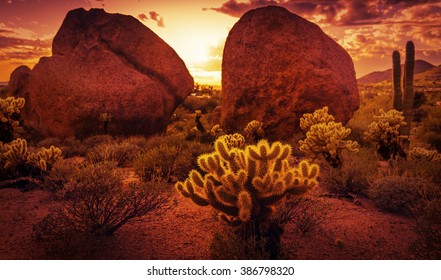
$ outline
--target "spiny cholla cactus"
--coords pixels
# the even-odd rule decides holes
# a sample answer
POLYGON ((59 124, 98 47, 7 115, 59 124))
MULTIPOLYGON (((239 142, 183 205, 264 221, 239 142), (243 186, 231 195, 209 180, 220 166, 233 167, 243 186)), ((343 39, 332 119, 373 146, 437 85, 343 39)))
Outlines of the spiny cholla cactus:
POLYGON ((423 148, 415 147, 409 153, 409 157, 414 160, 436 161, 441 161, 441 154, 439 153, 435 150, 428 150, 423 148))
POLYGON ((254 120, 250 122, 249 122, 245 128, 244 131, 245 131, 247 136, 252 139, 254 143, 256 143, 261 139, 264 137, 263 123, 262 123, 258 121, 254 120))
POLYGON ((214 136, 212 137, 218 136, 223 133, 223 131, 220 127, 219 125, 214 125, 209 132, 211 136, 214 136))
POLYGON ((27 140, 19 138, 7 144, 0 143, 0 163, 4 169, 11 170, 14 172, 20 172, 24 170, 26 165, 30 165, 34 166, 38 168, 42 171, 49 171, 52 167, 55 162, 61 158, 62 154, 60 149, 53 146, 52 145, 49 149, 43 148, 36 153, 31 153, 28 151, 27 140))
POLYGON ((326 106, 321 109, 316 110, 313 114, 307 113, 308 114, 303 114, 303 116, 300 120, 300 126, 301 128, 305 133, 310 130, 311 127, 316 124, 323 123, 328 123, 334 121, 334 117, 328 113, 328 107, 326 106))
POLYGON ((299 141, 300 145, 300 150, 310 157, 314 158, 321 154, 333 167, 337 167, 341 165, 340 155, 342 150, 346 149, 353 152, 358 152, 358 143, 354 141, 344 140, 351 132, 350 128, 345 128, 342 124, 332 121, 327 123, 320 123, 312 125, 306 135, 306 139, 299 141))
POLYGON ((375 121, 368 125, 368 130, 364 132, 364 136, 366 140, 376 143, 377 152, 381 155, 384 160, 388 160, 392 158, 396 158, 398 156, 406 157, 406 155, 399 143, 400 137, 400 127, 407 124, 404 121, 403 113, 393 109, 386 112, 380 109, 380 115, 374 116, 375 121))
POLYGON ((18 119, 18 115, 25 104, 25 99, 21 98, 8 97, 5 99, 0 98, 0 142, 10 142, 13 140, 13 136, 15 128, 19 125, 18 119))
POLYGON ((257 221, 261 222, 268 221, 275 209, 288 195, 300 195, 317 185, 317 177, 319 173, 318 165, 302 161, 298 167, 291 166, 287 159, 291 153, 291 146, 277 142, 270 144, 265 140, 261 140, 255 145, 249 145, 243 148, 239 145, 231 145, 228 139, 240 137, 227 135, 216 140, 214 153, 202 155, 198 158, 198 165, 205 174, 204 176, 196 170, 191 171, 188 178, 183 182, 177 182, 176 187, 179 193, 201 206, 211 205, 220 215, 221 219, 232 225, 238 225, 252 221, 257 221))

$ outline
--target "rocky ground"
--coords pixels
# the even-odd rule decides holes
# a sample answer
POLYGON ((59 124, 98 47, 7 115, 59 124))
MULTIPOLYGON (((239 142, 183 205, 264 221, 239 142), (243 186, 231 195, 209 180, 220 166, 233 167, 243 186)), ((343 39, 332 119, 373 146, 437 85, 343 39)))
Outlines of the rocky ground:
MULTIPOLYGON (((222 227, 214 217, 210 208, 197 206, 175 194, 176 206, 162 215, 152 213, 136 221, 129 222, 112 236, 97 240, 70 240, 68 245, 58 250, 36 241, 34 237, 33 228, 48 212, 50 208, 58 203, 56 197, 46 190, 32 190, 25 192, 15 189, 0 189, 0 259, 7 259, 163 259, 210 259, 210 244, 213 234, 222 227)), ((408 245, 417 238, 413 230, 414 223, 411 219, 379 211, 367 199, 355 201, 328 196, 323 190, 318 189, 310 196, 311 206, 305 207, 306 211, 299 211, 299 221, 287 225, 282 241, 286 258, 293 259, 411 259, 415 257, 409 252, 408 245)))

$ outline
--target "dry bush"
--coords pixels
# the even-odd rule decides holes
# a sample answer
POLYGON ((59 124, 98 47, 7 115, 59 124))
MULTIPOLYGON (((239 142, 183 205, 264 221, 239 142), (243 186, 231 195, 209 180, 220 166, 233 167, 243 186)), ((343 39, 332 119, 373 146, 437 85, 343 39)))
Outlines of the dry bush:
POLYGON ((182 147, 163 145, 153 148, 149 149, 136 159, 134 163, 134 167, 135 173, 143 179, 148 181, 155 177, 159 177, 166 181, 170 181, 170 178, 174 172, 175 164, 182 150, 182 147))
POLYGON ((441 189, 438 188, 435 195, 437 197, 429 199, 425 196, 424 203, 418 207, 412 208, 412 212, 416 219, 416 224, 415 231, 418 237, 410 246, 410 250, 419 258, 437 260, 441 259, 441 214, 440 216, 441 208, 441 189))
POLYGON ((378 207, 383 210, 398 213, 409 215, 411 214, 411 209, 415 207, 419 207, 423 201, 425 193, 436 188, 434 184, 422 178, 392 175, 394 176, 379 176, 372 181, 369 188, 369 196, 378 207))
POLYGON ((138 157, 143 151, 140 147, 135 145, 128 142, 124 142, 120 143, 106 143, 96 146, 90 150, 87 154, 86 160, 91 163, 108 162, 116 162, 118 167, 127 166, 132 163, 134 159, 138 157))
POLYGON ((86 236, 107 236, 111 235, 126 223, 132 219, 143 216, 155 210, 159 211, 167 209, 167 204, 170 193, 167 182, 158 180, 145 183, 134 182, 125 187, 122 184, 122 175, 115 170, 111 164, 98 164, 96 165, 87 165, 77 170, 65 185, 61 194, 63 201, 61 205, 56 207, 35 227, 37 240, 50 242, 61 239, 73 233, 86 236))
POLYGON ((201 142, 196 142, 188 141, 183 148, 175 163, 174 171, 173 175, 179 180, 184 180, 192 169, 197 169, 198 167, 197 163, 197 159, 200 155, 212 152, 214 150, 213 145, 200 143, 201 142))
POLYGON ((107 144, 114 143, 115 141, 113 137, 109 135, 104 134, 102 135, 95 135, 87 138, 82 141, 82 143, 87 147, 85 148, 90 149, 101 144, 107 144))
POLYGON ((230 228, 226 228, 222 232, 216 232, 210 245, 210 259, 217 260, 270 260, 270 253, 264 248, 267 240, 263 239, 258 241, 254 238, 249 236, 245 238, 232 232, 230 228))
POLYGON ((284 205, 280 208, 274 220, 283 228, 288 224, 294 224, 300 236, 302 236, 310 232, 319 226, 323 220, 326 214, 326 206, 322 200, 316 198, 306 197, 301 198, 296 198, 286 201, 284 205))
POLYGON ((358 153, 344 152, 343 158, 345 159, 342 165, 339 169, 333 168, 329 168, 325 164, 321 176, 321 180, 328 190, 334 193, 343 195, 354 194, 359 194, 366 195, 369 184, 369 180, 377 173, 377 162, 374 157, 374 153, 371 149, 365 148, 361 148, 358 153))

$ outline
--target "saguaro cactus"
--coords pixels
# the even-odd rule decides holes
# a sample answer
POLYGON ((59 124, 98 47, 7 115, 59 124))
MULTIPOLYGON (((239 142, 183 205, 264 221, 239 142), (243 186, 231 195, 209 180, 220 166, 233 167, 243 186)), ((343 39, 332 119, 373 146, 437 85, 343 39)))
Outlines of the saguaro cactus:
POLYGON ((404 90, 403 101, 403 110, 404 120, 407 124, 400 128, 401 135, 410 136, 411 124, 413 117, 414 90, 413 84, 414 74, 415 56, 415 52, 414 45, 412 41, 408 41, 406 45, 406 56, 404 68, 403 86, 404 90))
POLYGON ((398 111, 402 111, 402 100, 403 96, 401 86, 401 65, 400 54, 398 51, 394 51, 392 55, 393 65, 393 108, 398 111))

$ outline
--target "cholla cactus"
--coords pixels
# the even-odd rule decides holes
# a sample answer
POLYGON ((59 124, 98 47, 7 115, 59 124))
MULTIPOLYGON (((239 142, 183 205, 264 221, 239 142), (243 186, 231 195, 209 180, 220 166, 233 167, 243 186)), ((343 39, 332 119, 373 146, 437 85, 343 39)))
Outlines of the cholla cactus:
POLYGON ((315 111, 311 114, 307 113, 308 114, 303 114, 303 116, 300 120, 300 125, 301 129, 305 132, 309 131, 312 126, 316 124, 333 122, 334 121, 334 117, 332 115, 328 114, 328 107, 326 106, 321 109, 319 109, 315 111))
POLYGON ((223 133, 223 130, 221 129, 219 125, 214 125, 209 132, 211 136, 215 137, 218 136, 223 133))
POLYGON ((215 151, 209 154, 201 155, 198 159, 198 165, 205 174, 204 176, 196 170, 192 170, 185 181, 176 183, 176 187, 179 193, 201 206, 211 205, 220 215, 221 219, 232 225, 238 225, 252 221, 257 221, 261 222, 268 221, 277 206, 289 195, 300 195, 317 185, 317 177, 319 173, 318 165, 302 161, 298 167, 291 166, 287 159, 291 153, 291 146, 277 142, 270 144, 265 140, 261 140, 255 145, 249 145, 242 149, 230 145, 227 140, 230 137, 220 137, 215 143, 215 151))
POLYGON ((263 123, 262 123, 258 121, 254 120, 250 122, 249 122, 245 128, 244 131, 245 131, 247 136, 252 139, 254 143, 256 143, 261 139, 264 137, 263 123))
POLYGON ((341 163, 340 155, 342 150, 346 149, 353 152, 358 152, 358 143, 354 141, 344 140, 351 132, 350 128, 345 128, 342 124, 331 121, 327 123, 320 123, 312 125, 306 135, 306 139, 299 141, 300 145, 300 150, 310 157, 315 158, 319 155, 322 154, 327 161, 334 167, 339 167, 341 163))
POLYGON ((435 150, 428 150, 423 148, 415 147, 409 153, 410 158, 414 160, 434 161, 441 161, 441 154, 439 153, 435 150))
POLYGON ((404 121, 403 113, 393 109, 386 112, 380 109, 380 115, 374 117, 375 121, 368 125, 368 130, 364 134, 366 140, 376 143, 376 147, 379 154, 386 160, 399 156, 406 157, 406 155, 400 144, 400 127, 407 124, 404 121))
POLYGON ((101 115, 100 113, 99 121, 102 129, 105 134, 107 134, 108 130, 108 126, 110 123, 112 119, 112 115, 109 113, 102 113, 101 115))
POLYGON ((52 167, 55 163, 57 161, 62 158, 62 151, 58 148, 51 146, 49 149, 42 147, 38 153, 32 153, 27 157, 27 161, 32 164, 33 164, 39 168, 43 171, 47 171, 52 169, 52 167))
POLYGON ((25 99, 21 98, 8 97, 5 99, 0 98, 0 142, 10 142, 13 140, 13 136, 15 128, 19 125, 18 119, 18 115, 25 104, 25 99))
POLYGON ((201 133, 205 133, 206 131, 203 125, 200 120, 202 118, 202 114, 201 110, 195 110, 194 117, 195 117, 196 127, 201 133))
POLYGON ((61 158, 62 153, 60 149, 52 146, 48 149, 43 147, 39 152, 35 153, 31 153, 28 151, 27 140, 19 138, 7 144, 0 143, 0 163, 4 169, 11 170, 14 172, 23 172, 26 165, 32 165, 38 168, 42 171, 48 171, 52 168, 53 164, 61 158))

